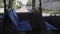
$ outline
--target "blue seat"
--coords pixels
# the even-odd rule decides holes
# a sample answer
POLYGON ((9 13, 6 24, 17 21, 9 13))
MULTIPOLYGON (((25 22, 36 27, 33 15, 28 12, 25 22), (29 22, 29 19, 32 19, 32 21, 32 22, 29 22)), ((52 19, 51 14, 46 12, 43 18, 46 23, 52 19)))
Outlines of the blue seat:
POLYGON ((3 19, 4 17, 4 15, 0 15, 0 19, 3 19))
POLYGON ((45 20, 45 25, 46 25, 48 30, 58 30, 58 29, 50 24, 46 21, 45 20))
POLYGON ((30 25, 28 20, 24 20, 20 21, 18 17, 16 12, 14 11, 16 10, 11 9, 7 11, 9 12, 7 13, 9 17, 9 18, 15 25, 18 31, 31 31, 32 30, 31 25, 30 25))

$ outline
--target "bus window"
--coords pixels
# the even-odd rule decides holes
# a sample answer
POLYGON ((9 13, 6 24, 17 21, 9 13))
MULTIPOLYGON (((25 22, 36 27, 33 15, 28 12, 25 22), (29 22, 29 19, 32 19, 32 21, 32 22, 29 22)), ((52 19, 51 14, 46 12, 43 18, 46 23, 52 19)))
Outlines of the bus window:
POLYGON ((3 0, 0 0, 0 13, 4 13, 4 5, 3 0))
POLYGON ((16 12, 20 13, 29 12, 32 10, 32 0, 14 0, 13 3, 13 7, 16 11, 16 12))
POLYGON ((60 14, 60 0, 41 0, 42 4, 42 14, 45 16, 49 16, 51 14, 60 14))
MULTIPOLYGON (((41 0, 41 4, 42 12, 42 16, 50 16, 50 14, 54 14, 59 15, 60 13, 60 0, 41 0)), ((39 4, 40 4, 39 0, 35 0, 35 7, 38 11, 40 7, 39 4)))

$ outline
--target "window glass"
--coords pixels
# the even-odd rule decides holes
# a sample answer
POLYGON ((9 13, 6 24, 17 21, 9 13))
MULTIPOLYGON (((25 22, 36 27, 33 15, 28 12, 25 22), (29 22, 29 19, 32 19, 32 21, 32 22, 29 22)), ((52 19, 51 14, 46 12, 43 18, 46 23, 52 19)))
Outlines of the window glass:
MULTIPOLYGON (((41 4, 42 12, 42 16, 50 16, 50 14, 54 14, 59 15, 60 13, 60 0, 41 0, 41 4)), ((36 10, 39 10, 40 6, 38 5, 40 4, 39 0, 35 0, 35 6, 36 10)))
POLYGON ((50 14, 50 13, 55 14, 60 14, 60 0, 41 0, 42 4, 42 9, 43 13, 50 14))
POLYGON ((3 0, 0 0, 0 13, 4 13, 4 7, 3 0))
POLYGON ((30 12, 32 9, 32 0, 14 0, 13 4, 13 8, 17 11, 15 12, 30 12))

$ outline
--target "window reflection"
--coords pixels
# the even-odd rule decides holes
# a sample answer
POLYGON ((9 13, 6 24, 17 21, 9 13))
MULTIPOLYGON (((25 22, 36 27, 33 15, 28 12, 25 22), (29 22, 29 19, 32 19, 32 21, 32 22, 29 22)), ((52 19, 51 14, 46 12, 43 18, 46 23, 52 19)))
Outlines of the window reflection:
POLYGON ((30 12, 32 9, 32 0, 15 0, 13 3, 13 8, 16 9, 16 12, 30 12))
POLYGON ((4 13, 4 7, 3 0, 0 0, 0 13, 4 13))
POLYGON ((60 0, 42 0, 42 9, 43 13, 53 13, 60 14, 59 10, 60 12, 60 0))
MULTIPOLYGON (((42 10, 42 16, 50 16, 50 14, 60 14, 60 0, 41 0, 41 4, 42 10)), ((38 10, 39 10, 40 6, 38 5, 40 4, 39 0, 35 0, 35 9, 38 10)))

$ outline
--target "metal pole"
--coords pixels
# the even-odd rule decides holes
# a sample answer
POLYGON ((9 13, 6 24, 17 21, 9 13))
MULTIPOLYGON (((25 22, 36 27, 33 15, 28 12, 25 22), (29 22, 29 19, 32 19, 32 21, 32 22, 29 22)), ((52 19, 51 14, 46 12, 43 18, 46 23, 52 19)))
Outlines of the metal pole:
MULTIPOLYGON (((37 1, 33 0, 32 2, 33 4, 32 6, 33 8, 32 7, 33 11, 34 16, 33 14, 35 23, 33 23, 34 25, 34 34, 40 34, 41 30, 40 26, 42 15, 41 11, 37 11, 36 12, 35 6, 35 2, 37 1)), ((42 8, 38 9, 40 10, 42 8)))
POLYGON ((40 5, 38 6, 40 6, 39 11, 39 21, 40 19, 39 23, 40 21, 41 31, 46 31, 46 29, 47 31, 46 26, 44 22, 45 22, 42 15, 42 4, 41 0, 38 1, 40 1, 40 5))
POLYGON ((12 8, 12 6, 13 0, 9 0, 9 7, 7 8, 12 8))
POLYGON ((32 11, 34 14, 35 10, 35 0, 32 0, 32 11))
POLYGON ((3 29, 1 33, 1 34, 5 34, 5 30, 7 25, 6 19, 7 21, 7 10, 6 6, 7 8, 6 1, 7 0, 3 0, 4 4, 4 20, 3 25, 3 29))

